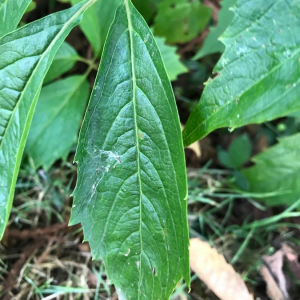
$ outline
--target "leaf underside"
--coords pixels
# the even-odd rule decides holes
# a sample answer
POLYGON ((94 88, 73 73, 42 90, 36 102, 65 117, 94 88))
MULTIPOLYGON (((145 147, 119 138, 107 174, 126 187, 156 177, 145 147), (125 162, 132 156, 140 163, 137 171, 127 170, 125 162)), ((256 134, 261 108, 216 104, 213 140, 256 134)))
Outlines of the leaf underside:
POLYGON ((78 164, 78 178, 72 211, 71 224, 82 223, 85 239, 89 241, 94 259, 103 258, 109 279, 116 286, 120 299, 168 299, 179 280, 184 277, 189 286, 189 269, 187 211, 187 183, 180 125, 173 92, 155 41, 146 23, 131 3, 126 0, 119 8, 108 36, 96 82, 81 131, 76 157, 78 164))
POLYGON ((32 0, 0 0, 0 38, 14 30, 17 26, 20 20, 27 8, 31 1, 32 0))
POLYGON ((249 184, 249 191, 256 193, 267 193, 278 192, 279 196, 268 197, 263 200, 270 206, 279 205, 291 205, 299 199, 300 191, 300 159, 299 161, 300 153, 300 133, 288 137, 280 139, 278 144, 266 150, 252 159, 256 166, 254 166, 244 170, 243 173, 247 179, 249 184))
POLYGON ((221 40, 226 46, 226 50, 214 70, 217 75, 215 79, 208 81, 200 101, 192 113, 185 127, 184 134, 184 144, 188 145, 197 140, 202 138, 215 129, 228 126, 230 130, 251 123, 259 123, 279 117, 300 109, 299 95, 300 91, 300 37, 299 33, 300 23, 300 0, 268 0, 264 1, 258 0, 239 0, 234 8, 235 16, 231 25, 223 35, 221 40))
POLYGON ((7 35, 0 40, 0 156, 0 238, 2 237, 11 209, 15 185, 25 144, 38 96, 43 80, 56 52, 72 28, 78 24, 84 10, 89 6, 91 1, 85 1, 75 7, 46 17, 21 28, 7 35))

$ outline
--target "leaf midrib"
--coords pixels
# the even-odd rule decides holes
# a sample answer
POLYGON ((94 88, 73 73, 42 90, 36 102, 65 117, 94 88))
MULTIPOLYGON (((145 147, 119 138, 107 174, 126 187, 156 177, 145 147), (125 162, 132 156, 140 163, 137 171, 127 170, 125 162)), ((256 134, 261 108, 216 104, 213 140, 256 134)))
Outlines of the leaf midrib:
MULTIPOLYGON (((4 141, 9 128, 11 125, 12 119, 18 108, 23 99, 25 92, 31 81, 34 75, 38 69, 41 63, 48 52, 48 51, 56 42, 59 38, 61 34, 61 32, 64 32, 65 28, 67 28, 69 24, 73 22, 81 13, 83 11, 88 7, 94 2, 98 0, 90 0, 85 4, 69 19, 49 45, 40 58, 29 79, 24 87, 18 100, 16 105, 13 110, 8 123, 1 142, 0 143, 0 151, 2 150, 3 144, 4 141)), ((35 98, 35 97, 37 93, 36 93, 33 98, 35 98)))
POLYGON ((131 17, 129 5, 128 0, 124 0, 126 9, 128 23, 128 27, 130 43, 131 67, 132 65, 132 78, 133 98, 132 100, 133 102, 134 118, 136 138, 137 160, 137 172, 139 184, 139 204, 140 212, 139 210, 140 222, 139 226, 140 238, 140 256, 139 273, 138 294, 138 299, 140 299, 141 278, 142 262, 143 241, 142 238, 142 187, 140 165, 140 153, 138 133, 137 117, 136 90, 136 84, 135 63, 135 59, 133 49, 133 38, 132 34, 133 30, 131 17))

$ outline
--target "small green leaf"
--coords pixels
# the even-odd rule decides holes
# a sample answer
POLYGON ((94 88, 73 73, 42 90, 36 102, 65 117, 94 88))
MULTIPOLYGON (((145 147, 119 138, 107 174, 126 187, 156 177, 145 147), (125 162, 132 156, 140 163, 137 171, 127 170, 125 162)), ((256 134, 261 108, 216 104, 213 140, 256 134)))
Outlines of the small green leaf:
POLYGON ((117 12, 114 22, 110 30, 102 58, 98 75, 81 131, 75 160, 78 162, 78 179, 74 195, 71 224, 82 223, 85 239, 89 241, 94 259, 103 258, 109 279, 116 286, 120 299, 136 299, 167 300, 182 277, 189 283, 189 266, 187 212, 187 183, 184 154, 179 118, 173 93, 160 53, 150 30, 142 17, 128 0, 124 0, 117 12))
POLYGON ((216 27, 210 28, 210 33, 205 39, 202 47, 198 53, 194 57, 195 60, 199 59, 210 54, 216 53, 220 52, 221 53, 225 50, 225 46, 219 39, 224 32, 233 20, 234 13, 229 9, 236 4, 237 0, 223 0, 221 3, 221 8, 218 15, 218 23, 216 27))
POLYGON ((243 134, 235 139, 231 144, 228 151, 230 160, 231 161, 234 168, 238 168, 242 167, 242 165, 248 161, 251 155, 252 146, 248 136, 247 134, 243 134))
POLYGON ((25 12, 31 1, 32 0, 0 0, 0 38, 12 31, 16 28, 20 21, 20 20, 25 12))
POLYGON ((300 191, 300 159, 299 161, 300 153, 300 134, 296 134, 292 136, 280 139, 278 144, 261 153, 253 158, 255 165, 243 171, 244 176, 247 178, 249 185, 249 191, 257 193, 281 192, 286 194, 263 199, 267 205, 271 206, 284 204, 289 206, 299 199, 300 191))
POLYGON ((34 10, 35 8, 36 10, 36 3, 33 1, 31 1, 25 12, 26 13, 28 13, 34 10))
POLYGON ((57 81, 42 88, 32 122, 25 150, 25 152, 31 156, 37 168, 41 166, 47 171, 55 161, 61 158, 65 159, 69 153, 72 147, 76 143, 79 128, 89 95, 89 85, 85 76, 72 76, 62 80, 57 81))
POLYGON ((228 127, 230 131, 243 125, 268 121, 300 109, 299 95, 300 91, 300 36, 298 30, 300 26, 300 0, 289 1, 281 0, 251 0, 247 1, 239 0, 234 8, 235 16, 232 23, 222 37, 222 42, 226 45, 226 49, 214 71, 218 76, 214 79, 208 81, 200 101, 192 113, 185 127, 184 134, 184 144, 188 145, 202 138, 215 129, 223 127, 228 127))
MULTIPOLYGON (((93 48, 96 57, 100 57, 105 41, 109 28, 112 22, 115 15, 115 12, 121 0, 98 0, 93 6, 86 11, 81 22, 80 26, 85 35, 91 44, 93 48)), ((73 5, 78 3, 82 0, 70 0, 73 5)))
POLYGON ((158 6, 158 14, 155 19, 154 31, 155 35, 162 36, 166 37, 167 43, 184 43, 191 40, 195 37, 203 30, 211 17, 212 11, 209 7, 204 6, 198 1, 176 0, 163 0, 158 6))
POLYGON ((72 8, 46 17, 21 28, 7 35, 0 40, 0 156, 0 238, 2 237, 11 209, 17 177, 24 148, 32 118, 42 83, 48 69, 58 49, 72 28, 80 22, 82 14, 87 7, 92 4, 94 0, 84 1, 72 8))
POLYGON ((176 54, 177 48, 172 46, 166 45, 165 42, 165 38, 155 37, 156 42, 161 53, 169 78, 172 81, 177 79, 178 75, 182 74, 183 73, 188 72, 188 69, 180 62, 180 58, 178 54, 176 54))
POLYGON ((66 42, 64 42, 59 49, 56 54, 44 80, 44 83, 47 83, 67 72, 73 68, 76 63, 77 59, 78 61, 79 56, 74 48, 66 42))

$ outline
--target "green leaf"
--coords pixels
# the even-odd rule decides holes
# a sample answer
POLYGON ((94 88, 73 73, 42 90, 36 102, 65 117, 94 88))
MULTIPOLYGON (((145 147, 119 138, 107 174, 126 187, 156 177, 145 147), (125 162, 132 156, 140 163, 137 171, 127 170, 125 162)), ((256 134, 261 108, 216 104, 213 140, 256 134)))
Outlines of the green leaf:
POLYGON ((124 0, 117 13, 109 34, 102 58, 99 72, 80 134, 79 143, 75 159, 78 163, 78 180, 74 195, 71 224, 82 223, 85 239, 89 241, 94 259, 103 258, 109 279, 116 287, 121 299, 168 299, 180 279, 184 277, 189 286, 189 268, 187 210, 187 181, 181 131, 174 95, 157 46, 150 30, 142 17, 128 0, 124 0))
POLYGON ((185 127, 184 134, 184 144, 188 145, 202 138, 215 129, 223 127, 229 127, 230 131, 245 124, 265 122, 300 109, 300 103, 299 99, 300 89, 300 36, 298 32, 300 25, 300 1, 270 0, 263 1, 259 0, 239 1, 234 9, 236 13, 232 23, 222 37, 222 42, 227 46, 223 55, 213 71, 219 75, 213 80, 208 80, 200 101, 192 113, 185 127))
POLYGON ((32 0, 0 0, 0 38, 12 31, 16 28, 31 1, 32 0))
POLYGON ((300 111, 296 111, 287 115, 290 117, 291 117, 295 118, 300 119, 300 111))
POLYGON ((36 10, 36 3, 33 1, 31 1, 25 12, 26 13, 28 13, 34 10, 35 8, 36 10))
POLYGON ((158 6, 158 13, 155 19, 154 31, 155 35, 162 36, 166 37, 167 43, 184 43, 191 40, 195 37, 203 30, 211 17, 212 11, 209 7, 204 6, 198 1, 176 0, 163 0, 158 6))
MULTIPOLYGON (((85 35, 91 44, 93 48, 96 57, 100 57, 105 41, 109 28, 112 22, 115 15, 115 12, 121 0, 98 0, 93 6, 86 11, 81 22, 80 26, 85 35)), ((73 5, 78 3, 82 0, 70 0, 73 5)))
POLYGON ((218 15, 218 23, 216 27, 210 28, 210 32, 204 41, 203 45, 199 52, 192 58, 196 60, 201 58, 210 54, 218 53, 222 53, 225 49, 224 45, 220 40, 219 42, 219 37, 223 34, 232 21, 234 13, 229 9, 236 4, 237 0, 223 0, 221 3, 221 8, 218 15))
POLYGON ((73 68, 76 63, 76 61, 80 58, 75 49, 70 45, 66 42, 64 42, 59 49, 56 54, 44 80, 44 83, 47 83, 67 72, 73 68))
POLYGON ((247 134, 243 134, 235 139, 230 145, 228 152, 222 150, 218 152, 218 157, 220 161, 225 167, 238 169, 242 167, 242 165, 248 161, 250 157, 252 148, 251 142, 249 139, 247 134))
POLYGON ((56 160, 61 158, 66 159, 72 147, 77 140, 78 131, 87 102, 89 94, 89 85, 85 76, 72 76, 48 85, 42 89, 33 118, 25 150, 25 152, 31 156, 37 168, 41 166, 47 171, 56 160))
POLYGON ((176 54, 177 48, 172 46, 166 45, 165 42, 165 38, 155 37, 156 42, 161 53, 169 78, 172 81, 177 79, 177 76, 183 73, 188 72, 188 69, 180 62, 180 58, 178 54, 176 54))
POLYGON ((247 178, 249 185, 249 191, 261 193, 275 192, 277 191, 282 193, 286 192, 286 194, 263 199, 270 206, 283 204, 290 205, 299 199, 300 189, 299 181, 300 183, 300 134, 296 134, 292 136, 280 139, 278 144, 261 153, 253 158, 255 165, 243 171, 244 176, 247 178))
POLYGON ((15 185, 25 144, 39 92, 46 73, 54 57, 56 52, 72 28, 78 24, 84 11, 94 1, 85 1, 80 4, 72 8, 46 17, 21 28, 7 35, 0 40, 0 156, 0 237, 2 237, 8 219, 12 204, 15 185))
POLYGON ((138 11, 143 15, 144 19, 148 22, 153 18, 155 12, 156 12, 158 4, 162 0, 132 0, 132 2, 138 11))

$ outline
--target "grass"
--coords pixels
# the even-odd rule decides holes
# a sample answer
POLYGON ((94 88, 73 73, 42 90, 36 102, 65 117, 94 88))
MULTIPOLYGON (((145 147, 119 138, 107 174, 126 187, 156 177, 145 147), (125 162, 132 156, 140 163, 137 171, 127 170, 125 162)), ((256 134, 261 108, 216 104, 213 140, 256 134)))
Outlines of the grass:
MULTIPOLYGON (((299 229, 299 225, 293 223, 293 219, 300 216, 300 212, 294 209, 299 206, 300 200, 292 206, 274 215, 271 209, 264 206, 262 202, 253 199, 262 199, 267 195, 247 193, 233 188, 233 174, 229 171, 225 170, 210 169, 209 164, 200 170, 194 169, 188 169, 189 187, 188 208, 189 212, 188 217, 191 237, 199 237, 218 249, 240 274, 245 281, 254 289, 262 284, 259 274, 262 255, 273 252, 272 242, 276 236, 280 235, 283 239, 289 240, 300 245, 300 241, 294 236, 294 229, 299 229), (255 221, 254 212, 260 212, 263 217, 255 221), (245 217, 238 215, 240 211, 244 211, 245 217)), ((0 279, 4 283, 15 264, 21 259, 29 244, 37 243, 37 247, 24 260, 11 292, 15 300, 31 299, 35 300, 44 299, 117 299, 117 295, 106 276, 104 267, 101 261, 93 261, 87 243, 82 244, 82 231, 80 227, 71 228, 67 227, 52 234, 40 245, 36 239, 31 240, 20 238, 14 243, 4 239, 0 251, 2 260, 0 264, 0 279)), ((35 230, 53 226, 52 224, 62 224, 68 220, 72 201, 69 196, 74 187, 76 172, 75 166, 67 162, 52 168, 47 172, 42 171, 34 172, 35 167, 30 162, 21 169, 17 188, 15 204, 10 222, 10 228, 35 230)), ((198 299, 213 300, 217 299, 204 285, 198 278, 196 274, 192 274, 192 290, 189 294, 185 283, 179 284, 171 299, 198 299)), ((5 296, 4 286, 0 284, 0 298, 5 296)))

